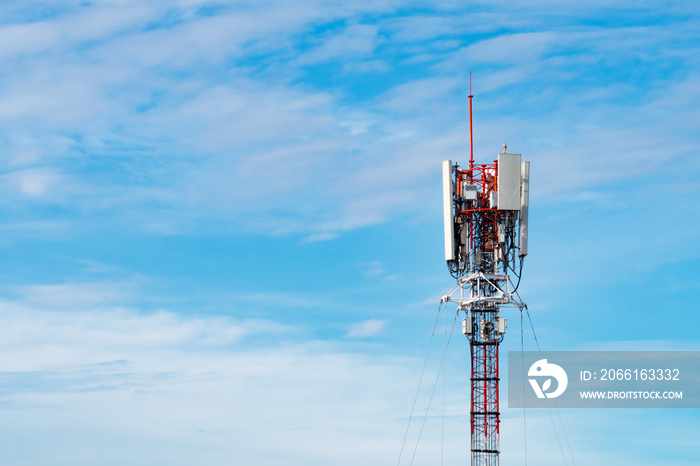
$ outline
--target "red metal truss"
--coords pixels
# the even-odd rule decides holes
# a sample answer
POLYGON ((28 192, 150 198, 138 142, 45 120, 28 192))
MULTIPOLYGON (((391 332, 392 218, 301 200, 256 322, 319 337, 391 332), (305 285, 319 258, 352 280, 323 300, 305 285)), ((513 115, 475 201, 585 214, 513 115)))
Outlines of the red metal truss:
POLYGON ((471 409, 471 438, 472 466, 494 466, 498 464, 500 415, 499 400, 499 345, 500 339, 497 333, 492 331, 485 333, 481 330, 490 323, 493 329, 497 328, 498 308, 473 310, 472 315, 477 325, 477 330, 470 341, 471 359, 471 390, 472 394, 471 409))

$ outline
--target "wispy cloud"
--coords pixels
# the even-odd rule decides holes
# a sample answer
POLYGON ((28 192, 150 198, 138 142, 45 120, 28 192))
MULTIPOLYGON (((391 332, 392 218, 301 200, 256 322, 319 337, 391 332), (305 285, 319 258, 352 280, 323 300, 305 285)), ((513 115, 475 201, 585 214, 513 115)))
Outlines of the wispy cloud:
MULTIPOLYGON (((219 462, 234 452, 240 459, 275 464, 288 455, 307 460, 335 457, 349 438, 356 438, 370 418, 382 423, 380 440, 373 447, 383 457, 395 454, 383 446, 403 422, 405 400, 391 389, 406 385, 411 371, 400 367, 410 360, 388 357, 383 361, 348 352, 323 342, 294 344, 282 341, 256 348, 239 344, 272 332, 283 338, 289 328, 268 320, 239 320, 218 316, 186 316, 166 311, 148 312, 116 307, 95 307, 92 312, 77 313, 60 309, 38 310, 27 303, 0 301, 0 348, 7 356, 0 364, 0 405, 11 407, 0 426, 3 432, 11 426, 16 435, 28 435, 32 425, 23 419, 43 419, 41 432, 52 433, 35 453, 21 452, 23 459, 40 463, 69 444, 75 447, 85 461, 92 461, 108 452, 117 462, 137 458, 147 461, 169 458, 173 447, 157 446, 165 439, 176 444, 182 458, 202 458, 190 445, 217 445, 210 461, 219 462), (112 450, 115 444, 139 444, 138 437, 152 446, 148 452, 121 448, 112 450), (85 447, 85 436, 62 438, 58 424, 73 432, 85 431, 91 442, 85 447), (310 435, 325 441, 300 450, 299 443, 310 435), (271 451, 268 436, 271 432, 277 438, 271 451)), ((382 323, 370 321, 354 338, 361 338, 377 332, 382 323)), ((8 447, 4 454, 9 458, 19 458, 20 452, 8 447)))
POLYGON ((346 337, 351 338, 363 338, 375 336, 380 333, 386 324, 383 320, 373 319, 366 321, 352 325, 349 331, 347 332, 346 337))

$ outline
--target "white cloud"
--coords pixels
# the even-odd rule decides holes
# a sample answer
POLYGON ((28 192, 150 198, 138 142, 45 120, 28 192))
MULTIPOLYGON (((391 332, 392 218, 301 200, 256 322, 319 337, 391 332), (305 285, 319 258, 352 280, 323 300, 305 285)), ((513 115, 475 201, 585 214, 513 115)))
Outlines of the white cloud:
POLYGON ((318 63, 331 60, 346 60, 358 57, 364 57, 371 56, 374 50, 377 40, 378 27, 374 25, 355 24, 347 27, 339 33, 335 34, 331 34, 326 38, 322 38, 322 44, 309 52, 302 55, 299 60, 299 64, 305 65, 318 63))
POLYGON ((28 168, 19 170, 3 175, 0 179, 0 186, 4 185, 4 191, 12 197, 13 194, 17 193, 22 197, 33 199, 40 199, 50 203, 61 202, 69 194, 70 188, 70 178, 63 175, 52 169, 46 168, 28 168))
MULTIPOLYGON (((70 303, 58 302, 51 308, 50 303, 37 302, 41 307, 33 307, 31 298, 24 305, 7 301, 0 303, 1 335, 3 339, 1 346, 13 356, 2 364, 2 370, 16 372, 50 370, 94 364, 115 360, 125 360, 140 364, 144 362, 143 358, 167 359, 170 352, 205 351, 232 347, 245 337, 257 334, 286 332, 288 327, 267 320, 241 320, 220 316, 187 316, 165 311, 141 312, 112 304, 96 303, 85 309, 82 302, 72 307, 70 303)), ((83 297, 92 291, 88 288, 81 296, 71 297, 72 301, 83 298, 91 301, 93 296, 83 297)), ((73 295, 79 294, 77 285, 71 289, 73 295)), ((52 297, 57 294, 50 289, 52 297)), ((175 371, 176 364, 169 369, 175 371)))
POLYGON ((115 307, 94 307, 92 311, 77 313, 58 309, 38 310, 21 302, 0 302, 0 350, 8 356, 0 362, 0 376, 3 382, 0 405, 13 408, 3 410, 0 432, 23 436, 42 435, 42 448, 31 452, 16 450, 8 446, 3 453, 9 464, 21 460, 40 464, 57 455, 74 465, 91 464, 107 455, 115 465, 133 461, 151 465, 167 459, 174 464, 187 464, 207 458, 209 464, 220 464, 234 457, 243 463, 286 464, 340 458, 338 464, 353 464, 360 454, 352 445, 365 436, 368 422, 374 425, 375 439, 366 443, 363 456, 369 448, 386 462, 395 455, 396 432, 400 430, 410 394, 396 394, 411 378, 405 368, 406 360, 390 357, 384 360, 344 352, 325 343, 292 344, 283 342, 241 346, 242 339, 261 339, 265 334, 283 338, 290 328, 265 320, 239 320, 218 316, 186 316, 165 311, 143 312, 115 307), (64 436, 65 431, 80 435, 64 436))
POLYGON ((561 34, 546 32, 538 32, 534 33, 522 33, 502 36, 481 41, 464 49, 464 59, 471 63, 487 62, 491 63, 510 64, 531 61, 540 58, 544 53, 560 42, 561 34))
POLYGON ((98 307, 106 305, 113 305, 124 302, 135 296, 137 284, 133 282, 108 282, 96 283, 79 283, 32 285, 15 287, 14 291, 26 302, 31 305, 46 309, 67 309, 74 311, 92 307, 98 307))
POLYGON ((387 72, 392 68, 389 64, 381 60, 371 60, 354 63, 347 63, 343 65, 342 72, 345 73, 382 73, 387 72))
POLYGON ((375 336, 380 333, 386 324, 386 321, 374 319, 371 319, 366 321, 352 325, 346 335, 347 338, 363 338, 375 336))
POLYGON ((384 275, 386 272, 383 267, 381 263, 377 261, 361 264, 360 265, 364 270, 364 274, 366 278, 377 278, 384 275))

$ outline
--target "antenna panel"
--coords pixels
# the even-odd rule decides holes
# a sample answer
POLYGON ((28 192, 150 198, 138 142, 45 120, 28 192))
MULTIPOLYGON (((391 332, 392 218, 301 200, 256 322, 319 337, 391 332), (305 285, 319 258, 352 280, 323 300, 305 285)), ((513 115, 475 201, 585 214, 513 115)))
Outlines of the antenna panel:
POLYGON ((451 261, 455 259, 454 253, 455 249, 454 236, 454 212, 453 199, 454 189, 452 171, 452 163, 450 160, 442 161, 443 175, 443 196, 444 218, 445 252, 445 261, 451 261))
POLYGON ((521 155, 517 154, 499 153, 498 158, 497 201, 496 203, 499 210, 519 210, 521 206, 521 201, 520 197, 521 193, 521 155))
POLYGON ((529 206, 529 189, 530 167, 530 161, 524 161, 521 166, 521 179, 522 177, 521 190, 520 223, 519 240, 520 258, 525 257, 528 253, 528 228, 529 206))

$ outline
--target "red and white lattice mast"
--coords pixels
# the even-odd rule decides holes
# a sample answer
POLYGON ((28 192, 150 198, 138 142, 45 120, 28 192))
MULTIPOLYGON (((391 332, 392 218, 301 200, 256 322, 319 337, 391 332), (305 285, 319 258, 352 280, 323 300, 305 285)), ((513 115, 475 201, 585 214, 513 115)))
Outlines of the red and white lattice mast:
POLYGON ((445 211, 445 256, 451 275, 458 280, 442 301, 456 303, 458 312, 464 312, 463 331, 470 343, 471 363, 471 465, 476 466, 497 466, 499 462, 500 409, 499 404, 499 346, 506 332, 506 319, 499 316, 500 307, 506 306, 525 307, 515 293, 520 282, 523 260, 527 253, 527 236, 529 193, 529 162, 522 162, 519 154, 507 153, 505 143, 502 151, 491 164, 475 164, 473 154, 472 113, 472 98, 470 85, 469 105, 470 125, 470 159, 468 168, 464 169, 448 160, 443 162, 444 205, 445 211), (518 281, 514 286, 513 277, 518 281))

